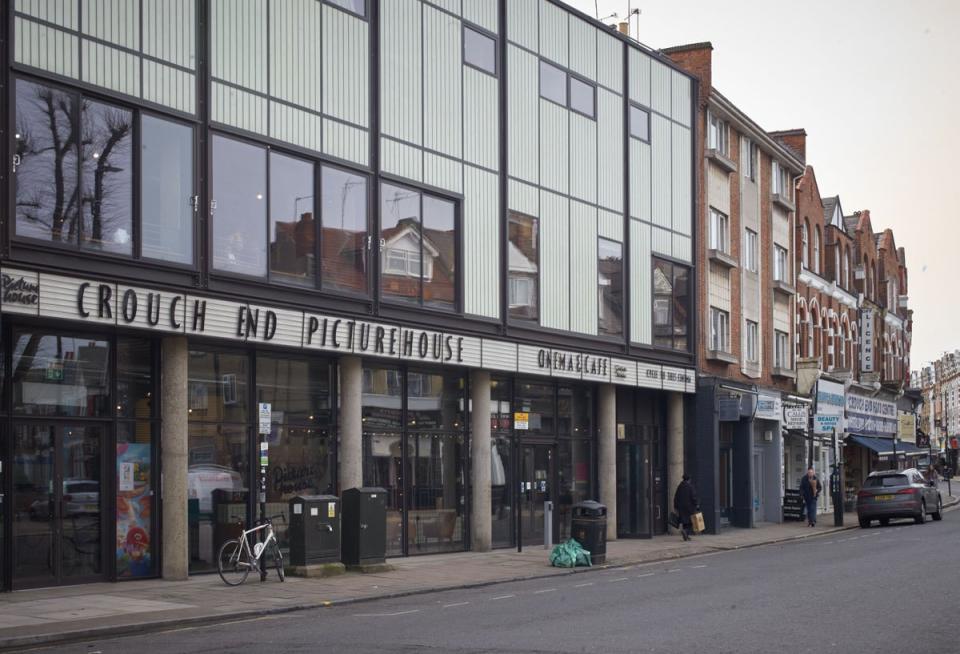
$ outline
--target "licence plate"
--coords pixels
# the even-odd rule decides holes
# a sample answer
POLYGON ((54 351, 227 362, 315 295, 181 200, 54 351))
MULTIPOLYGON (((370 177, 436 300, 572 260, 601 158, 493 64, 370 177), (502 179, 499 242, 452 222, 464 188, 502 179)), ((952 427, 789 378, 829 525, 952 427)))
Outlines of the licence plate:
POLYGON ((873 497, 877 501, 889 501, 894 499, 894 495, 877 495, 873 497))

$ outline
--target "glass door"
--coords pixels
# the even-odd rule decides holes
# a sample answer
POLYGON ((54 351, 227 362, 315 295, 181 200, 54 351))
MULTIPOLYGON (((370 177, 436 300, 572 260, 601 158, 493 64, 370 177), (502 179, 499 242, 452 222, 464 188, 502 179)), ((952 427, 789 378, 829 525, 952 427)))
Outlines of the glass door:
POLYGON ((650 455, 650 444, 642 442, 617 442, 617 528, 618 536, 627 538, 647 537, 651 536, 652 494, 650 455))
POLYGON ((99 577, 103 574, 102 468, 104 429, 101 425, 61 425, 45 423, 17 424, 14 430, 14 501, 16 508, 13 527, 14 587, 64 584, 99 577))
POLYGON ((525 444, 520 447, 519 476, 519 509, 521 542, 526 546, 542 545, 544 541, 544 502, 554 500, 552 489, 554 474, 554 446, 543 444, 525 444))

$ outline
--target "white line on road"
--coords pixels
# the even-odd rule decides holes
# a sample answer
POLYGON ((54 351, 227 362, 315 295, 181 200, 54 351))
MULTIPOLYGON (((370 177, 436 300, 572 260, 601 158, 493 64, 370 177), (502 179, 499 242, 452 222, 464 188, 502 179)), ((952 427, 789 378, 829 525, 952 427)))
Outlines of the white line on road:
POLYGON ((508 594, 510 595, 499 596, 491 598, 490 602, 491 601, 494 601, 512 598, 516 597, 515 596, 514 594, 508 594))
POLYGON ((443 605, 442 608, 448 608, 466 605, 470 603, 471 602, 465 601, 464 602, 460 602, 447 604, 443 605))
POLYGON ((579 588, 584 587, 591 586, 595 583, 593 582, 585 582, 587 583, 583 583, 574 585, 575 588, 579 588))
POLYGON ((646 573, 638 575, 637 574, 637 578, 641 578, 653 576, 657 573, 651 572, 650 573, 646 573))
POLYGON ((535 591, 531 594, 541 594, 545 593, 554 592, 558 589, 554 588, 547 588, 549 589, 544 589, 535 591))
POLYGON ((404 611, 388 613, 370 613, 354 614, 354 617, 387 617, 403 615, 415 613, 420 611, 420 609, 413 609, 404 611))
POLYGON ((626 577, 621 577, 623 578, 618 578, 610 580, 609 579, 609 583, 612 583, 626 581, 630 578, 626 577))
POLYGON ((670 573, 674 573, 679 572, 682 570, 678 569, 671 569, 666 572, 670 573))
POLYGON ((706 565, 694 565, 696 566, 691 566, 692 569, 698 569, 705 568, 708 566, 706 565))

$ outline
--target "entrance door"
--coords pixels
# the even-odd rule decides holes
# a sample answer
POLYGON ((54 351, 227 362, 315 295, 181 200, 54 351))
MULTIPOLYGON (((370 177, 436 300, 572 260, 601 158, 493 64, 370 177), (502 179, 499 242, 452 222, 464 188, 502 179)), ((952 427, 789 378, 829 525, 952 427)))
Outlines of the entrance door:
POLYGON ((762 451, 755 450, 753 456, 753 502, 754 522, 764 521, 764 492, 765 458, 762 451))
POLYGON ((617 442, 617 529, 618 537, 651 537, 652 486, 651 481, 650 444, 641 442, 617 442))
POLYGON ((721 520, 724 524, 728 524, 730 520, 732 511, 732 479, 733 475, 732 456, 732 448, 720 446, 719 455, 719 504, 721 520))
POLYGON ((14 587, 64 584, 102 577, 102 458, 105 429, 98 425, 66 425, 31 423, 15 425, 13 471, 14 485, 13 546, 14 587))
MULTIPOLYGON (((543 444, 525 444, 520 447, 519 474, 519 510, 521 542, 526 546, 542 545, 544 541, 544 502, 554 500, 552 489, 554 474, 554 446, 543 444)), ((554 518, 554 526, 557 518, 556 512, 554 518)))

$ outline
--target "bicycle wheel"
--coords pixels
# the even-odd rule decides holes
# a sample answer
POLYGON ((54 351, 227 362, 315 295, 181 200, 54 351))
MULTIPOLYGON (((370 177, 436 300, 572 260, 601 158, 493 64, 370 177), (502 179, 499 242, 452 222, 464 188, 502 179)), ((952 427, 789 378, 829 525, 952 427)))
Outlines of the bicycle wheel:
POLYGON ((275 541, 273 544, 273 555, 276 569, 280 582, 284 582, 285 578, 283 558, 278 545, 275 541))
POLYGON ((238 586, 245 581, 250 571, 250 565, 241 542, 238 538, 224 542, 219 551, 217 564, 220 577, 227 585, 238 586))

